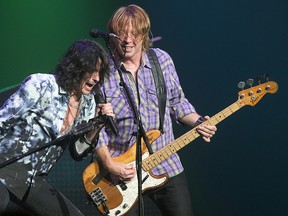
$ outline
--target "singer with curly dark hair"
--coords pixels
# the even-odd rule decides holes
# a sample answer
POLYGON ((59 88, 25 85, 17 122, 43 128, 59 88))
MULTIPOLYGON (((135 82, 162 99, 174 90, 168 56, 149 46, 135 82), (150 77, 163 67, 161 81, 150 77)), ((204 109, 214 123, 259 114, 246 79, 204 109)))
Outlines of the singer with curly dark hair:
MULTIPOLYGON (((9 193, 10 201, 15 203, 26 209, 29 215, 83 215, 63 194, 51 186, 44 178, 62 155, 65 148, 63 145, 51 145, 47 148, 42 149, 1 167, 2 164, 31 150, 48 144, 58 138, 68 134, 74 128, 94 118, 98 113, 108 115, 114 117, 111 104, 96 104, 93 91, 97 83, 102 83, 104 78, 108 76, 109 69, 105 51, 98 43, 90 40, 79 40, 74 43, 62 58, 56 68, 55 72, 51 74, 43 74, 39 73, 30 75, 25 79, 20 87, 4 104, 0 110, 0 188, 3 192, 1 195, 9 193)), ((68 144, 74 146, 78 154, 80 154, 90 147, 91 140, 87 140, 86 136, 81 133, 81 136, 74 139, 67 140, 68 144)), ((0 200, 0 214, 4 212, 5 206, 7 203, 7 195, 2 203, 0 200)))

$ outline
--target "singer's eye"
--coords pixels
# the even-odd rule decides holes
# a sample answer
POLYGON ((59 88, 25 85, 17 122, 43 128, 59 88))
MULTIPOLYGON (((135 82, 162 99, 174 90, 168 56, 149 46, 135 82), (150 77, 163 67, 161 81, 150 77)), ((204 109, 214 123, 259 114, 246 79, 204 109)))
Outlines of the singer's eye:
POLYGON ((126 32, 122 30, 123 31, 119 31, 118 36, 123 37, 126 35, 126 32))
POLYGON ((129 32, 128 32, 121 30, 120 32, 119 30, 118 36, 122 38, 127 37, 131 37, 133 39, 138 39, 140 37, 140 33, 135 31, 129 32))

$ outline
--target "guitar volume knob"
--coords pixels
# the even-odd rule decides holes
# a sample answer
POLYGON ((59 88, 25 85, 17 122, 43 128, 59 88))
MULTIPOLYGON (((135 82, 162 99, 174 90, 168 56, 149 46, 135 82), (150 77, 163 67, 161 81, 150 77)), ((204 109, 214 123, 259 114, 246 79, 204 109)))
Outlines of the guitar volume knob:
POLYGON ((124 210, 126 208, 130 206, 126 203, 122 206, 124 210))

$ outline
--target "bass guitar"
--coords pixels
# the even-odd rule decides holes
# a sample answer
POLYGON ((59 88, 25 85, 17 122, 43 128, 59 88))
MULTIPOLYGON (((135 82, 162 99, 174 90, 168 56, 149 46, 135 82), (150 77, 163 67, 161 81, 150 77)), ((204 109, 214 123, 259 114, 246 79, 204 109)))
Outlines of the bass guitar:
MULTIPOLYGON (((113 216, 118 216, 126 214, 136 202, 138 199, 138 181, 136 177, 127 182, 120 181, 109 174, 108 171, 95 161, 87 166, 83 173, 83 183, 85 190, 92 200, 101 214, 113 216)), ((168 177, 165 175, 155 176, 150 172, 152 168, 184 147, 200 136, 195 127, 184 134, 160 150, 150 155, 143 140, 141 144, 142 146, 142 192, 149 189, 161 186, 167 181, 168 177)), ((216 125, 246 105, 254 106, 259 102, 266 93, 276 93, 278 90, 278 84, 272 80, 267 82, 238 92, 238 100, 229 106, 201 124, 216 125)), ((126 163, 128 164, 135 163, 136 157, 136 142, 128 151, 121 155, 113 158, 114 161, 126 163)), ((157 130, 152 130, 147 132, 147 137, 150 143, 152 143, 162 134, 157 130)))

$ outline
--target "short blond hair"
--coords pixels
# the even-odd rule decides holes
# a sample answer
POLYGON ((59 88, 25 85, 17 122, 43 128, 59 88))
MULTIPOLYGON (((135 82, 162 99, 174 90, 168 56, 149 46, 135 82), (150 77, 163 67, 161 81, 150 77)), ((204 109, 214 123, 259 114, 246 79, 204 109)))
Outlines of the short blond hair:
POLYGON ((107 27, 109 31, 110 32, 118 35, 125 27, 126 26, 131 22, 133 28, 135 28, 138 34, 142 37, 143 41, 143 48, 146 52, 152 44, 152 42, 150 38, 149 39, 150 25, 150 20, 148 15, 146 11, 140 7, 134 4, 132 4, 125 7, 120 7, 113 15, 108 23, 107 27))

